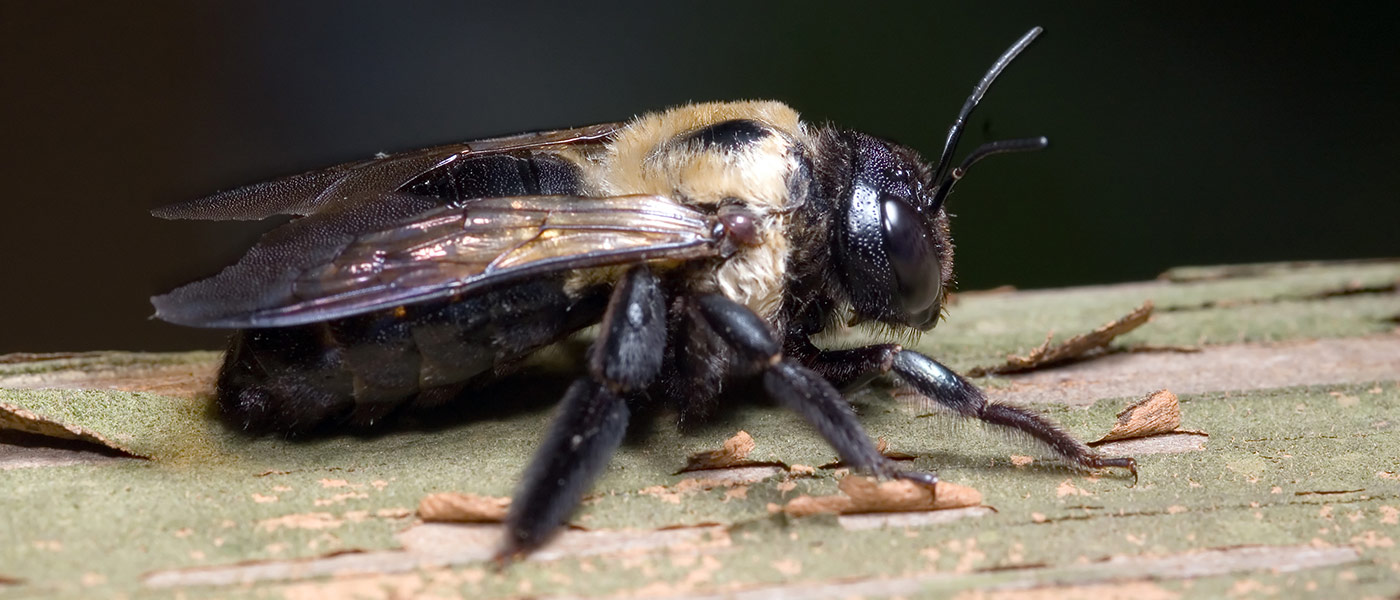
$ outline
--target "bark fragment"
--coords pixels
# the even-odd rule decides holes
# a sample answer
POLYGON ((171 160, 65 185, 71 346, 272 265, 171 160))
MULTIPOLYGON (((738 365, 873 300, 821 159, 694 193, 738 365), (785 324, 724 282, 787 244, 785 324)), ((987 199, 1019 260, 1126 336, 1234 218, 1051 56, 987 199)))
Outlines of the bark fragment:
POLYGON ((805 516, 824 513, 851 514, 860 513, 925 511, 967 507, 980 505, 982 498, 980 492, 973 488, 949 482, 939 482, 934 490, 907 480, 878 481, 864 476, 851 475, 842 479, 839 486, 843 494, 823 496, 800 496, 790 501, 782 508, 789 516, 805 516))
POLYGON ((1142 438, 1176 433, 1206 435, 1202 432, 1180 430, 1181 418, 1180 406, 1177 396, 1166 388, 1152 393, 1122 410, 1117 415, 1117 422, 1111 430, 1101 438, 1088 443, 1091 447, 1115 441, 1142 438))
POLYGON ((98 433, 79 426, 65 424, 21 407, 0 402, 0 439, 5 439, 7 434, 19 438, 38 441, 44 439, 56 440, 60 444, 88 446, 95 446, 120 456, 139 458, 151 458, 137 453, 109 439, 98 433))
POLYGON ((486 523, 503 522, 510 504, 510 498, 485 496, 463 493, 447 492, 427 495, 419 501, 418 516, 426 522, 463 522, 486 523))
POLYGON ((1050 335, 1041 346, 1031 350, 1026 356, 1010 356, 1004 364, 974 368, 966 372, 968 376, 979 377, 991 374, 1008 374, 1028 371, 1101 354, 1112 340, 1139 327, 1148 321, 1153 311, 1153 302, 1145 301, 1142 305, 1127 314, 1088 333, 1079 335, 1052 346, 1050 335))

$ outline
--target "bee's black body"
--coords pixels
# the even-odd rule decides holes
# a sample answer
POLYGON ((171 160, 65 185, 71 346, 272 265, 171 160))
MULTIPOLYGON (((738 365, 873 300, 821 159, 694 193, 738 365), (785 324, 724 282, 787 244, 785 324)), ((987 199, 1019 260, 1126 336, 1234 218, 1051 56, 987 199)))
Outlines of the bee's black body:
POLYGON ((252 431, 302 432, 337 423, 369 426, 407 403, 426 408, 450 401, 475 379, 490 378, 529 354, 599 320, 609 293, 603 286, 576 300, 564 295, 562 278, 544 278, 502 287, 469 297, 305 325, 237 331, 231 340, 228 357, 217 382, 221 412, 232 425, 252 431))
MULTIPOLYGON (((302 432, 335 423, 370 425, 407 403, 428 407, 449 401, 474 379, 491 377, 534 351, 600 320, 610 289, 602 284, 572 297, 565 293, 563 275, 541 277, 495 287, 480 293, 375 311, 360 315, 288 327, 248 329, 235 332, 217 385, 221 411, 232 424, 251 431, 302 432)), ((548 154, 508 152, 456 161, 447 168, 431 170, 403 187, 435 206, 446 206, 477 198, 580 194, 582 185, 577 167, 548 154)))
POLYGON ((880 454, 837 389, 892 372, 942 408, 1031 435, 1080 468, 1135 467, 1131 458, 1104 458, 1032 412, 987 402, 975 386, 931 359, 893 344, 824 351, 810 337, 848 319, 926 331, 936 325, 952 275, 952 246, 942 200, 969 164, 990 153, 1040 148, 1044 138, 986 144, 953 169, 950 156, 968 114, 1003 67, 1035 37, 1035 29, 997 61, 962 110, 937 165, 929 166, 910 148, 853 131, 804 125, 790 108, 774 102, 700 103, 617 123, 446 146, 350 164, 245 188, 156 212, 165 217, 251 219, 282 213, 304 216, 268 234, 238 263, 216 276, 153 299, 159 317, 186 325, 237 328, 218 382, 219 409, 231 425, 251 431, 296 433, 338 424, 369 425, 407 406, 437 405, 471 394, 472 385, 506 372, 532 353, 594 323, 601 325, 588 357, 588 372, 570 387, 511 507, 505 555, 531 550, 562 522, 623 437, 632 400, 664 397, 685 421, 707 417, 724 385, 737 377, 758 377, 769 395, 801 415, 857 470, 935 484, 933 474, 904 472, 880 454))

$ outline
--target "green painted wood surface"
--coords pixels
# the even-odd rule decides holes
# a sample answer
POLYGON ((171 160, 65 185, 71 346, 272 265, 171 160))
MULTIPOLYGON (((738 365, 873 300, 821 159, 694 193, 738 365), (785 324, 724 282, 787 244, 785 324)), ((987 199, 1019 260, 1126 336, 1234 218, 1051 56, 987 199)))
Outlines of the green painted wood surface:
MULTIPOLYGON (((573 522, 594 531, 708 527, 701 538, 650 551, 530 561, 497 573, 487 563, 437 556, 449 565, 400 572, 268 581, 232 586, 182 585, 213 569, 329 557, 349 551, 392 551, 404 543, 395 535, 417 527, 413 511, 422 495, 443 490, 508 495, 549 419, 550 400, 567 381, 568 366, 555 359, 485 392, 465 411, 370 435, 299 441, 247 439, 214 423, 205 397, 90 389, 18 389, 47 383, 83 387, 83 373, 104 373, 103 383, 126 372, 207 372, 215 353, 156 355, 113 353, 0 363, 0 404, 23 407, 55 420, 103 433, 150 460, 114 459, 0 469, 0 597, 182 596, 250 597, 456 595, 472 597, 756 594, 781 592, 839 597, 1120 593, 1146 597, 1323 596, 1341 587, 1351 597, 1393 597, 1400 586, 1400 358, 1392 375, 1371 380, 1247 391, 1223 388, 1182 396, 1183 426, 1211 434, 1202 452, 1140 455, 1141 481, 1071 472, 1043 458, 1018 467, 1012 457, 1045 455, 1027 441, 933 417, 881 386, 852 396, 868 430, 943 478, 979 489, 995 513, 937 524, 853 531, 832 516, 790 520, 770 509, 800 493, 834 493, 838 473, 820 468, 811 478, 782 474, 749 485, 694 489, 675 473, 690 452, 712 449, 741 428, 758 440, 751 458, 817 466, 835 459, 831 450, 796 418, 764 402, 746 403, 696 431, 677 432, 665 414, 637 425, 573 522), (1223 572, 1170 570, 1172 559, 1238 567, 1223 572), (1238 547, 1262 547, 1258 565, 1238 547)), ((1158 308, 1152 322, 1119 341, 1124 346, 1270 344, 1281 362, 1309 339, 1354 339, 1400 347, 1399 262, 1268 267, 1244 272, 1178 271, 1176 279, 1118 286, 963 296, 940 327, 916 346, 961 369, 995 362, 1041 343, 1050 330, 1063 338, 1098 327, 1150 298, 1158 308)), ((1083 439, 1098 438, 1132 397, 1104 397, 1087 409, 1041 404, 1040 409, 1083 439)), ((978 383, 1016 396, 1016 378, 984 378, 978 383)), ((869 334, 849 331, 827 342, 854 345, 869 334)))

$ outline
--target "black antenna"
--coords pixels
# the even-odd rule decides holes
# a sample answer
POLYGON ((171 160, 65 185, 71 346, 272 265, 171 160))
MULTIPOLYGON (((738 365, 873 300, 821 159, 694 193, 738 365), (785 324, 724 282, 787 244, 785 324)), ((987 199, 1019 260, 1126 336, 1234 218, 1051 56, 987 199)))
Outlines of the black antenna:
POLYGON ((1012 61, 1042 33, 1043 29, 1037 26, 1031 29, 1002 54, 978 83, 967 99, 950 129, 944 148, 937 163, 932 180, 938 182, 931 204, 932 210, 938 210, 950 190, 972 164, 987 156, 998 153, 1037 150, 1045 147, 1049 143, 1045 137, 993 142, 978 147, 956 168, 952 168, 952 157, 965 126, 968 118, 992 84, 1005 68, 1012 61))
MULTIPOLYGON (((1041 137, 1004 140, 986 143, 976 148, 956 167, 947 174, 945 181, 940 184, 940 189, 951 188, 953 183, 961 179, 972 165, 989 156, 996 154, 1039 150, 1048 147, 1048 138, 1041 136, 1041 137)), ((935 200, 940 202, 946 194, 936 195, 935 200)))

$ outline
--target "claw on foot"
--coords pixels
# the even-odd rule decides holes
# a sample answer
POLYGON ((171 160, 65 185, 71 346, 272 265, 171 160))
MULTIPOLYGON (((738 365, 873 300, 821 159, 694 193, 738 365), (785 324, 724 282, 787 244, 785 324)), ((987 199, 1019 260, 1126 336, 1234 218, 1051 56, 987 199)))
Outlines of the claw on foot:
POLYGON ((931 490, 935 490, 939 480, 938 476, 934 473, 907 471, 898 471, 891 476, 894 478, 907 480, 929 488, 931 490))
POLYGON ((1133 488, 1138 484, 1138 472, 1135 460, 1130 457, 1122 457, 1120 458, 1099 458, 1094 461, 1093 468, 1102 468, 1115 467, 1128 469, 1133 477, 1133 488))
POLYGON ((934 473, 911 471, 901 471, 896 473, 894 477, 900 479, 910 481, 927 489, 930 495, 930 500, 936 505, 938 498, 938 486, 939 480, 938 475, 934 473))
POLYGON ((497 572, 502 572, 511 564, 517 561, 521 556, 517 553, 511 553, 504 550, 499 552, 493 557, 491 561, 493 569, 497 572))
POLYGON ((491 559, 492 566, 497 572, 501 572, 514 563, 524 560, 529 551, 519 546, 512 540, 507 539, 502 546, 491 559))

